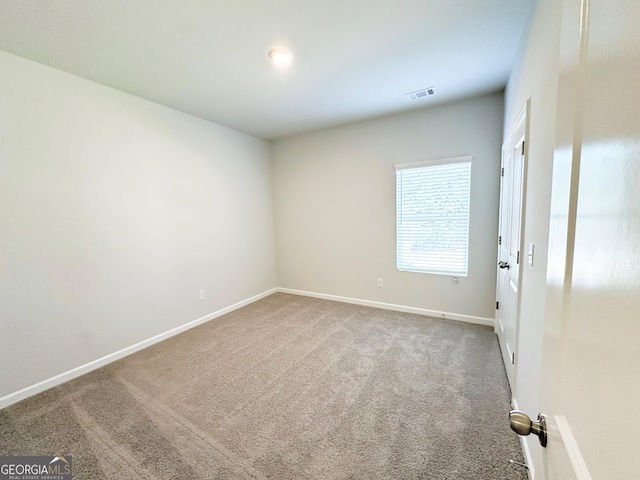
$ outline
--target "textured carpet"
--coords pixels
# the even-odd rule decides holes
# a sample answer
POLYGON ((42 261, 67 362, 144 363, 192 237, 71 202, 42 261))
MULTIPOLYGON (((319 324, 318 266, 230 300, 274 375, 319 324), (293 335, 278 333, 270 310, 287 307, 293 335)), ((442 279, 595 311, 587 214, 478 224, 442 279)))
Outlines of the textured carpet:
POLYGON ((524 470, 508 463, 509 458, 522 462, 518 438, 508 427, 509 389, 493 329, 469 324, 285 294, 273 295, 79 378, 0 411, 0 455, 73 455, 74 479, 196 479, 200 478, 345 479, 527 479, 524 470))

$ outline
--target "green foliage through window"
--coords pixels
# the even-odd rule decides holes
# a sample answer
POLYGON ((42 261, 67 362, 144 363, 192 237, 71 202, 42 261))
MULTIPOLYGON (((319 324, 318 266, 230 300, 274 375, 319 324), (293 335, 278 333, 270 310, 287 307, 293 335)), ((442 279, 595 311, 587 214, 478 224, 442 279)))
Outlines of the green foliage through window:
POLYGON ((408 271, 466 276, 468 267, 468 249, 470 192, 471 157, 460 157, 408 165, 396 165, 397 225, 397 269, 403 271, 408 271))

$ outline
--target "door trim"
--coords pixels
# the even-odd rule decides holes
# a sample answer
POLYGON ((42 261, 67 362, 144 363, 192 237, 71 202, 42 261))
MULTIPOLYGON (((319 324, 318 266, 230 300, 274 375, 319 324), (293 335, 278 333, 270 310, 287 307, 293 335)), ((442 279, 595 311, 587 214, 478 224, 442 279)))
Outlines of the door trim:
POLYGON ((581 453, 568 421, 565 416, 556 415, 554 418, 560 436, 563 443, 577 479, 578 480, 592 480, 584 458, 581 453))
MULTIPOLYGON (((518 251, 524 253, 524 229, 526 217, 526 205, 528 173, 530 110, 531 99, 527 99, 511 128, 501 148, 502 155, 501 168, 503 163, 505 149, 522 139, 524 143, 522 166, 522 184, 520 204, 520 218, 518 251)), ((515 392, 518 380, 518 367, 519 358, 518 352, 521 310, 522 285, 524 272, 523 266, 527 264, 521 260, 525 256, 521 253, 520 258, 518 281, 516 286, 510 279, 509 281, 515 288, 516 299, 515 320, 514 350, 516 354, 514 359, 512 379, 508 379, 512 392, 515 392)), ((499 329, 500 324, 499 317, 496 310, 495 332, 501 340, 499 329)), ((498 296, 498 290, 500 278, 497 273, 496 282, 496 299, 498 296)), ((509 351, 508 355, 510 359, 513 352, 509 351)), ((505 346, 500 342, 501 351, 505 346)), ((502 205, 502 185, 500 203, 502 205)), ((504 354, 501 359, 506 363, 504 354)), ((498 256, 500 251, 500 245, 498 245, 498 256)), ((502 221, 500 217, 500 226, 502 221)))

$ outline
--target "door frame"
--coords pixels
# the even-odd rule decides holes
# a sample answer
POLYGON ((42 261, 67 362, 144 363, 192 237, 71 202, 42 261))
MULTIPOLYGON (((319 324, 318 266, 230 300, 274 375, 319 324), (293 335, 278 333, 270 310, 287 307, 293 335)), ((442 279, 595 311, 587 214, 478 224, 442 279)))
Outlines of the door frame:
MULTIPOLYGON (((505 151, 521 141, 524 141, 522 167, 522 183, 520 205, 520 222, 518 246, 520 268, 523 264, 525 256, 524 244, 524 230, 526 214, 526 206, 529 147, 530 99, 528 99, 510 129, 509 133, 505 138, 501 151, 501 173, 504 166, 505 151)), ((519 341, 521 297, 524 269, 519 268, 516 301, 514 335, 514 358, 512 379, 507 376, 512 392, 516 391, 519 356, 517 352, 519 341)), ((499 311, 496 308, 494 330, 498 337, 502 360, 505 364, 505 372, 508 368, 506 364, 507 356, 502 340, 498 315, 499 311)), ((499 237, 503 220, 502 204, 503 196, 503 180, 501 174, 500 191, 499 218, 499 237)), ((500 278, 499 267, 496 265, 496 301, 498 303, 500 278)), ((499 260, 501 246, 498 242, 497 255, 499 260)), ((513 397, 509 400, 513 403, 513 397)))

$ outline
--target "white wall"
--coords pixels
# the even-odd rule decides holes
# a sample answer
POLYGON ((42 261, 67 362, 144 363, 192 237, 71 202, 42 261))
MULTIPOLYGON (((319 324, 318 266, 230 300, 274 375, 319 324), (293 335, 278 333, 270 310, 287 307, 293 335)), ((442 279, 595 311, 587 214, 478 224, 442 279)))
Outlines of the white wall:
POLYGON ((493 318, 495 305, 495 277, 501 136, 503 123, 503 95, 499 93, 454 103, 342 126, 272 142, 273 182, 278 282, 281 287, 460 314, 493 318), (393 165, 469 154, 473 156, 472 167, 469 276, 454 284, 451 276, 397 272, 395 260, 395 176, 393 165), (384 279, 384 288, 376 288, 376 278, 384 279))
POLYGON ((269 143, 255 138, 0 51, 0 249, 0 397, 86 363, 260 293, 276 286, 269 143), (198 290, 206 290, 206 300, 199 301, 198 290))
MULTIPOLYGON (((522 40, 516 64, 509 80, 505 95, 505 136, 527 100, 530 99, 526 206, 523 241, 525 253, 532 242, 535 246, 534 266, 529 266, 525 261, 521 269, 522 287, 520 327, 517 351, 516 380, 512 393, 518 408, 535 418, 539 412, 539 399, 545 300, 552 166, 555 138, 561 3, 554 0, 539 0, 533 14, 529 30, 522 40)), ((537 437, 531 436, 522 438, 529 446, 535 472, 542 472, 542 457, 537 437)))

